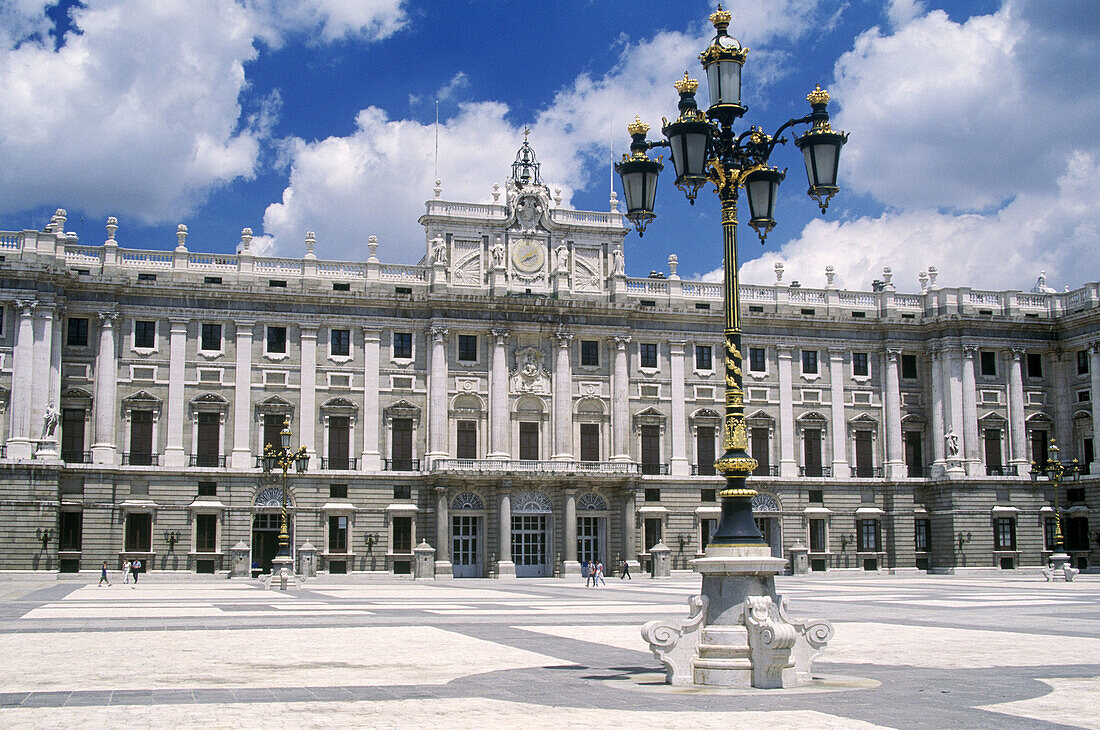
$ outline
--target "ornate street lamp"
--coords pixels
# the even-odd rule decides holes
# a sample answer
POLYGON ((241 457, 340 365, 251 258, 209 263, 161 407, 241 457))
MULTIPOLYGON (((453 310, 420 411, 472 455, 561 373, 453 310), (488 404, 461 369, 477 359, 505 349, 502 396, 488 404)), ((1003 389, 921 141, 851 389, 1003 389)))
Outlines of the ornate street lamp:
POLYGON ((627 216, 641 236, 647 224, 655 218, 654 205, 657 180, 663 165, 645 154, 652 148, 669 147, 676 176, 675 183, 693 204, 698 190, 708 182, 713 183, 721 203, 725 278, 725 350, 726 402, 723 433, 724 452, 714 466, 726 479, 726 486, 718 493, 722 500, 722 519, 709 544, 718 547, 759 546, 766 545, 753 520, 751 501, 756 491, 746 486, 746 479, 758 465, 749 454, 743 403, 741 332, 736 249, 737 202, 740 188, 745 188, 750 214, 749 225, 755 229, 762 243, 775 225, 774 215, 777 192, 786 173, 768 164, 776 144, 787 142, 780 134, 797 125, 812 125, 794 141, 804 155, 810 197, 817 201, 823 213, 837 190, 837 163, 848 134, 831 130, 827 108, 829 94, 818 86, 807 97, 813 111, 804 117, 788 120, 771 135, 754 126, 736 135, 732 125, 748 110, 741 102, 741 73, 748 51, 726 32, 732 15, 720 8, 710 17, 717 34, 700 57, 707 79, 711 105, 702 113, 694 97, 700 84, 686 75, 674 85, 680 97, 678 119, 661 127, 665 140, 650 142, 645 138, 649 127, 638 118, 627 127, 632 137, 630 152, 615 166, 623 185, 627 216))
POLYGON ((280 447, 276 447, 272 444, 267 444, 262 460, 265 472, 273 471, 277 465, 282 469, 281 518, 278 539, 279 549, 276 562, 288 563, 292 562, 289 547, 288 518, 288 472, 292 464, 298 474, 306 471, 310 458, 304 446, 293 452, 290 447, 292 434, 289 425, 289 420, 285 419, 280 435, 280 447))
POLYGON ((1055 570, 1062 570, 1063 566, 1070 561, 1070 556, 1065 553, 1063 535, 1061 526, 1062 518, 1060 507, 1060 491, 1061 483, 1067 476, 1075 482, 1079 481, 1082 469, 1076 458, 1064 462, 1059 459, 1060 451, 1054 439, 1051 439, 1048 450, 1046 463, 1041 465, 1032 461, 1030 475, 1033 482, 1038 480, 1039 476, 1044 476, 1052 483, 1054 496, 1054 525, 1055 529, 1053 550, 1051 561, 1055 570))

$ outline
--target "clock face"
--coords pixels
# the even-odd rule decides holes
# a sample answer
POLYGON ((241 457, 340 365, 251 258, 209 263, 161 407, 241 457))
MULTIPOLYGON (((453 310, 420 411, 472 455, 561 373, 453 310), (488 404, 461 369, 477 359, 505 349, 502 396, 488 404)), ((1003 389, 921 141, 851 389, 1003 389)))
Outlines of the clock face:
POLYGON ((512 264, 518 271, 530 274, 542 269, 545 259, 545 248, 540 242, 528 239, 523 239, 514 244, 512 250, 512 264))

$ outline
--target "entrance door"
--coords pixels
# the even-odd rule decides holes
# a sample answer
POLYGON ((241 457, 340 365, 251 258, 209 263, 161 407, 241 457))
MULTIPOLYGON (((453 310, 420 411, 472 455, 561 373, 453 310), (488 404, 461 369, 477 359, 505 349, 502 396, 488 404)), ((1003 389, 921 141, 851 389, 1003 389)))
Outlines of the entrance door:
POLYGON ((778 524, 778 519, 770 517, 755 517, 755 521, 758 529, 763 537, 766 543, 770 546, 773 557, 782 557, 782 541, 781 530, 778 524))
POLYGON ((869 478, 874 476, 873 467, 872 431, 859 430, 854 432, 855 442, 855 476, 861 478, 869 478))
POLYGON ((455 578, 476 577, 482 577, 482 569, 479 550, 481 520, 478 516, 458 515, 452 515, 452 558, 453 574, 455 578))
POLYGON ((512 520, 512 559, 515 565, 517 577, 545 577, 550 576, 548 528, 547 515, 513 515, 512 520))
POLYGON ((912 477, 923 477, 924 467, 922 453, 922 440, 921 433, 917 431, 905 431, 904 436, 905 459, 907 467, 907 476, 912 477))
POLYGON ((818 429, 806 429, 804 432, 804 475, 808 477, 821 477, 823 474, 821 456, 821 431, 818 429))
POLYGON ((602 551, 603 543, 601 536, 602 519, 598 517, 588 516, 580 516, 578 520, 577 546, 578 554, 578 560, 582 563, 596 561, 606 563, 605 557, 602 551))
MULTIPOLYGON (((281 518, 279 512, 262 512, 254 514, 252 536, 252 569, 265 573, 271 572, 273 558, 277 556, 279 547, 278 540, 281 518)), ((288 524, 288 533, 292 533, 292 525, 288 524)), ((289 544, 293 544, 292 536, 289 544)))

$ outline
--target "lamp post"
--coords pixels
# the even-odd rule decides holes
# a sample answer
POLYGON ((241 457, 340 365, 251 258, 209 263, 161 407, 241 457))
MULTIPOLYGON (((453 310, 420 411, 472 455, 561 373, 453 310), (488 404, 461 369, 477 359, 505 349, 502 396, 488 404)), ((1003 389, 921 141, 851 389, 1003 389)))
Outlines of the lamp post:
POLYGON ((1077 460, 1063 461, 1059 460, 1060 450, 1054 439, 1051 439, 1048 449, 1046 462, 1042 465, 1032 462, 1030 475, 1033 481, 1038 481, 1039 476, 1044 476, 1052 483, 1054 496, 1054 536, 1053 553, 1050 558, 1052 566, 1055 571, 1063 570, 1071 559, 1064 549, 1063 535, 1061 526, 1060 489, 1063 479, 1068 475, 1074 482, 1079 481, 1081 468, 1077 460))
POLYGON ((810 128, 795 139, 795 145, 803 152, 809 184, 808 194, 817 201, 823 214, 837 188, 837 162, 847 134, 831 130, 827 108, 829 94, 819 86, 807 96, 812 113, 784 123, 770 136, 755 125, 737 135, 732 125, 748 110, 741 102, 741 72, 748 50, 726 32, 732 15, 720 8, 709 17, 716 30, 715 38, 700 57, 706 73, 711 105, 703 113, 694 99, 700 83, 686 75, 674 84, 679 96, 679 117, 661 128, 666 140, 646 141, 649 126, 637 118, 627 128, 632 137, 630 152, 615 167, 622 180, 628 219, 633 222, 640 236, 653 218, 657 181, 664 164, 647 156, 648 149, 669 147, 675 171, 675 183, 693 205, 699 189, 712 182, 720 202, 724 252, 725 375, 726 389, 722 455, 714 466, 726 479, 726 486, 718 493, 722 501, 721 521, 709 545, 730 547, 766 544, 752 517, 751 499, 757 493, 745 483, 758 464, 749 454, 742 393, 742 336, 739 301, 736 229, 740 188, 745 189, 750 215, 749 225, 755 229, 762 243, 774 225, 775 194, 786 173, 768 164, 775 145, 786 142, 781 133, 792 127, 809 123, 810 128))
POLYGON ((288 526, 288 473, 292 464, 298 474, 306 471, 310 458, 304 446, 294 451, 290 447, 292 434, 289 425, 289 420, 284 420, 283 428, 280 433, 280 446, 276 447, 272 444, 267 444, 263 456, 263 467, 265 472, 273 472, 277 466, 282 469, 282 486, 280 531, 278 537, 279 551, 273 562, 280 571, 273 570, 273 575, 279 571, 285 578, 286 572, 292 572, 293 560, 290 554, 288 526))
POLYGON ((706 73, 710 106, 702 112, 695 98, 699 83, 687 74, 674 84, 679 96, 678 117, 662 126, 663 139, 651 142, 645 137, 650 127, 637 117, 627 128, 632 138, 629 152, 615 167, 622 180, 627 216, 641 235, 653 219, 657 182, 663 163, 646 155, 651 148, 666 147, 670 150, 676 185, 693 205, 699 190, 711 182, 720 201, 724 264, 724 333, 725 411, 722 434, 723 453, 713 466, 726 480, 720 492, 721 518, 702 558, 692 561, 693 568, 702 575, 701 595, 696 599, 703 615, 690 617, 671 644, 664 640, 659 622, 648 623, 642 632, 668 668, 668 683, 768 687, 787 687, 809 677, 810 658, 822 649, 832 630, 826 621, 810 652, 805 624, 792 624, 780 610, 773 577, 786 566, 786 559, 774 557, 753 519, 752 498, 757 494, 746 482, 759 463, 749 455, 744 407, 737 249, 738 197, 744 187, 749 207, 749 223, 763 242, 774 225, 775 194, 786 173, 768 163, 785 130, 802 124, 811 127, 793 140, 804 155, 810 194, 824 213, 837 188, 837 162, 847 134, 831 130, 827 108, 829 94, 818 86, 807 96, 812 111, 806 116, 784 122, 771 136, 755 125, 737 133, 733 126, 747 111, 741 100, 741 74, 748 50, 726 32, 732 16, 720 7, 709 17, 717 33, 699 58, 706 73), (763 624, 783 626, 790 642, 779 648, 761 633, 763 624), (677 652, 673 660, 672 647, 689 640, 697 645, 693 651, 677 652), (749 650, 731 637, 746 628, 749 633, 749 650), (805 648, 790 654, 796 643, 805 644, 805 648), (730 663, 732 657, 748 659, 744 662, 730 663), (709 632, 701 643, 700 632, 709 632))

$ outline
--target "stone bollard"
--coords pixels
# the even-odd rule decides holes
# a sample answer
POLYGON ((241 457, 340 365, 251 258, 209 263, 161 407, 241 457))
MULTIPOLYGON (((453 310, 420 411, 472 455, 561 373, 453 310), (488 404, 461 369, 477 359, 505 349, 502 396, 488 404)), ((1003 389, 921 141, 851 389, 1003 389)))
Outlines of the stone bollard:
POLYGON ((791 558, 792 574, 797 575, 804 575, 809 573, 808 548, 798 540, 791 548, 791 558))
POLYGON ((251 577, 251 573, 249 559, 250 547, 242 541, 240 541, 231 548, 231 567, 230 578, 245 577, 251 577))
POLYGON ((317 550, 308 540, 299 547, 299 572, 303 578, 311 578, 316 577, 317 569, 317 550))
POLYGON ((671 577, 671 549, 664 545, 663 541, 660 541, 650 549, 650 553, 652 562, 652 577, 656 579, 666 579, 671 577))
POLYGON ((1065 564, 1063 568, 1064 578, 1066 582, 1073 582, 1076 576, 1080 573, 1079 569, 1075 568, 1069 564, 1065 564))
POLYGON ((414 572, 413 576, 414 580, 435 579, 435 559, 434 557, 436 550, 429 545, 425 540, 413 550, 414 556, 414 572))

